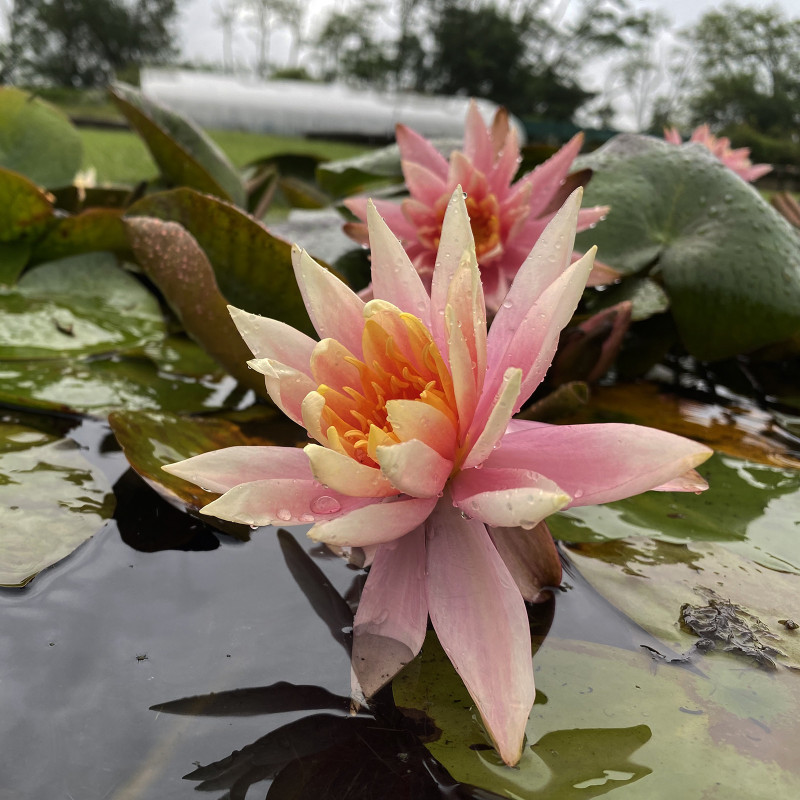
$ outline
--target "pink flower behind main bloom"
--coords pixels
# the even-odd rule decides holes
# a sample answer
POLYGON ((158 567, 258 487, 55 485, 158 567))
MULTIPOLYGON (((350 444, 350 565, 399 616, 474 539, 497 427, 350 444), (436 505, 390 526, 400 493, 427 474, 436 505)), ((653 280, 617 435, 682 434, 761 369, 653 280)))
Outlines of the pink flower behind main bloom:
MULTIPOLYGON (((704 124, 696 128, 688 141, 702 144, 730 169, 748 182, 753 182, 773 170, 770 164, 752 164, 749 158, 750 150, 746 148, 731 149, 730 144, 730 139, 726 137, 717 137, 712 134, 708 125, 704 124)), ((664 129, 664 137, 667 142, 677 145, 682 145, 681 135, 675 127, 664 129)))
POLYGON ((164 469, 222 496, 203 508, 203 513, 252 526, 313 523, 308 536, 335 547, 364 548, 371 566, 354 622, 352 669, 354 696, 373 694, 421 651, 429 616, 443 647, 465 683, 504 762, 519 761, 527 719, 535 697, 529 624, 523 598, 533 600, 542 585, 542 565, 555 557, 553 541, 541 521, 560 508, 617 500, 650 489, 698 491, 707 486, 693 468, 711 454, 708 448, 672 434, 628 424, 549 425, 511 419, 547 372, 561 331, 573 314, 592 266, 593 251, 572 264, 572 250, 582 191, 575 191, 544 231, 518 272, 487 336, 486 312, 470 222, 460 186, 448 204, 429 292, 403 249, 372 204, 368 208, 374 298, 367 303, 302 250, 293 250, 295 274, 320 342, 280 322, 231 309, 233 319, 255 357, 250 366, 264 374, 269 395, 289 417, 305 427, 314 442, 303 449, 278 447, 234 447, 200 455, 164 469))
MULTIPOLYGON (((491 315, 498 310, 515 275, 560 204, 559 192, 581 147, 583 136, 578 134, 548 160, 512 185, 520 160, 520 151, 516 130, 509 125, 507 112, 501 108, 497 113, 490 131, 473 100, 467 116, 463 151, 454 151, 448 162, 429 141, 404 125, 397 125, 396 133, 404 176, 410 197, 399 203, 376 200, 375 205, 392 231, 400 240, 426 284, 430 283, 440 242, 443 219, 452 192, 459 184, 465 192, 487 308, 491 315)), ((609 211, 606 206, 580 210, 577 230, 584 230, 599 221, 609 211)), ((345 200, 346 207, 362 220, 367 220, 367 198, 356 197, 345 200)), ((607 267, 597 264, 589 285, 612 282, 618 275, 607 267)), ((344 227, 355 240, 367 244, 366 225, 356 223, 344 227)))

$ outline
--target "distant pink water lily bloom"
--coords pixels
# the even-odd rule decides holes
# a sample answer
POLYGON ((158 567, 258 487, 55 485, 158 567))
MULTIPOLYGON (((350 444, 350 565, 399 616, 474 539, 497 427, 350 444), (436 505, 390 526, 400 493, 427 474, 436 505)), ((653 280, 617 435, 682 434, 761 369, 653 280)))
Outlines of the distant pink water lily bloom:
MULTIPOLYGON (((472 228, 487 308, 491 315, 498 310, 515 275, 546 226, 565 198, 562 187, 582 144, 583 134, 578 134, 548 160, 516 182, 512 183, 520 162, 520 151, 517 132, 509 123, 506 109, 499 109, 490 130, 485 124, 474 100, 468 110, 463 151, 453 151, 448 162, 429 141, 404 125, 397 125, 396 132, 403 172, 410 197, 399 203, 376 199, 375 205, 393 232, 401 241, 425 283, 429 286, 440 241, 443 221, 450 197, 456 186, 463 187, 472 228)), ((598 222, 608 213, 608 206, 599 206, 580 210, 577 230, 583 230, 598 222)), ((589 286, 613 282, 620 275, 599 261, 590 275, 589 286)), ((345 200, 346 207, 364 222, 367 218, 367 198, 356 197, 345 200)), ((366 225, 352 222, 344 230, 358 241, 368 244, 366 225)))
MULTIPOLYGON (((703 124, 696 128, 688 141, 701 144, 711 151, 720 161, 746 181, 752 182, 772 171, 773 167, 768 164, 752 164, 749 157, 751 149, 745 148, 732 149, 730 145, 730 139, 726 137, 717 137, 711 133, 708 124, 703 124)), ((677 145, 682 144, 682 137, 676 128, 664 128, 664 137, 667 142, 677 145)))
POLYGON ((264 374, 270 398, 317 441, 303 448, 235 447, 203 454, 164 468, 169 472, 222 495, 203 509, 204 514, 255 526, 313 523, 308 536, 334 547, 364 548, 372 564, 354 621, 352 675, 354 696, 373 694, 421 651, 429 615, 442 645, 461 676, 503 761, 513 765, 520 757, 526 722, 535 697, 529 625, 523 595, 531 600, 541 586, 536 570, 553 555, 553 543, 541 521, 560 508, 617 500, 652 488, 697 491, 707 486, 693 468, 712 453, 707 447, 668 433, 627 424, 548 425, 511 419, 542 379, 555 352, 560 330, 570 321, 592 267, 593 251, 572 263, 572 250, 582 191, 576 191, 550 223, 519 270, 488 334, 480 274, 464 195, 458 187, 448 204, 430 294, 402 247, 373 206, 368 207, 374 299, 367 303, 302 250, 293 250, 295 274, 320 342, 280 322, 231 309, 232 316, 255 358, 250 365, 264 374))

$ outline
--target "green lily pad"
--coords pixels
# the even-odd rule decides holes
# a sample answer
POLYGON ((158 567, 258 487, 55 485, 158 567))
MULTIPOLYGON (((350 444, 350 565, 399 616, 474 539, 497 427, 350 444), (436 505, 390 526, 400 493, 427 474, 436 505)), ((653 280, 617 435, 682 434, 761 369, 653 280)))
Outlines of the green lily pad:
POLYGON ((150 196, 133 205, 128 212, 128 217, 146 216, 179 223, 194 237, 213 268, 220 291, 228 303, 253 313, 280 320, 310 334, 312 329, 292 268, 290 243, 274 235, 259 221, 231 205, 187 189, 179 189, 150 196))
POLYGON ((400 160, 400 152, 396 143, 350 158, 324 162, 317 167, 316 178, 319 185, 324 191, 336 197, 341 197, 362 192, 375 186, 402 182, 403 178, 400 160))
POLYGON ((590 167, 594 173, 584 198, 585 205, 606 204, 612 208, 603 224, 578 236, 577 247, 580 251, 596 243, 603 261, 626 273, 645 272, 662 280, 681 339, 690 353, 703 360, 718 360, 787 339, 800 332, 800 244, 790 224, 754 190, 701 146, 677 147, 655 139, 624 134, 594 153, 581 158, 580 167, 590 167))
POLYGON ((78 356, 124 351, 164 337, 165 331, 162 313, 156 300, 139 281, 119 268, 113 255, 106 253, 94 253, 48 263, 27 271, 13 290, 0 294, 0 360, 51 359, 67 355, 78 356))
POLYGON ((271 227, 275 234, 291 242, 296 243, 318 260, 328 264, 335 263, 355 250, 359 251, 366 257, 364 248, 356 246, 353 240, 343 232, 344 219, 335 209, 328 208, 323 210, 299 209, 291 211, 287 219, 273 223, 271 227))
POLYGON ((31 253, 31 245, 26 242, 18 241, 12 242, 0 243, 0 287, 8 287, 14 285, 27 264, 31 253))
POLYGON ((797 511, 800 506, 800 472, 790 469, 780 469, 716 454, 697 469, 708 480, 710 488, 701 494, 649 492, 624 500, 597 506, 575 507, 548 519, 553 537, 570 542, 593 542, 637 536, 648 536, 668 541, 725 542, 732 549, 757 563, 773 569, 800 574, 800 549, 797 544, 797 511))
POLYGON ((246 366, 252 355, 240 336, 230 317, 225 297, 221 294, 213 271, 205 254, 191 234, 179 224, 146 217, 134 217, 126 221, 129 238, 136 259, 150 279, 157 285, 180 320, 186 332, 198 342, 243 385, 250 388, 262 397, 267 396, 263 378, 246 366))
MULTIPOLYGON (((758 647, 775 648, 779 653, 772 656, 765 651, 766 658, 800 670, 800 634, 785 621, 800 620, 800 574, 779 573, 757 565, 722 545, 706 542, 676 544, 643 537, 611 542, 578 544, 570 547, 570 556, 584 577, 609 601, 648 631, 676 650, 687 651, 698 642, 698 634, 679 622, 684 605, 708 608, 714 623, 706 634, 722 652, 750 629, 755 642, 746 642, 742 655, 741 668, 769 662, 759 658, 758 647), (731 624, 733 610, 741 622, 731 624)), ((698 666, 704 669, 706 661, 697 661, 698 666)))
POLYGON ((7 169, 0 168, 0 243, 18 240, 31 241, 41 236, 54 221, 53 207, 46 194, 27 178, 22 175, 7 169))
POLYGON ((121 210, 96 208, 85 211, 77 215, 61 218, 35 246, 31 259, 34 264, 50 261, 85 253, 100 251, 111 251, 122 255, 130 252, 121 210))
POLYGON ((239 175, 226 156, 214 142, 193 123, 176 113, 146 98, 138 91, 122 84, 117 84, 108 90, 111 98, 132 126, 142 137, 166 180, 174 186, 188 186, 233 202, 244 207, 246 200, 245 188, 239 175))
POLYGON ((655 281, 646 277, 630 276, 629 278, 607 288, 601 293, 596 293, 587 297, 587 310, 594 313, 613 306, 624 301, 630 301, 632 305, 631 318, 633 322, 641 321, 668 310, 670 305, 668 296, 662 287, 655 281))
POLYGON ((0 88, 0 166, 21 173, 37 185, 48 187, 58 187, 71 183, 82 162, 82 141, 77 131, 64 114, 49 104, 23 91, 10 87, 0 88))
MULTIPOLYGON (((243 426, 224 418, 178 416, 164 412, 118 411, 109 416, 110 425, 131 466, 150 485, 170 502, 183 507, 195 514, 219 495, 162 471, 161 466, 213 450, 231 446, 254 445, 294 444, 300 432, 299 428, 274 409, 265 406, 259 408, 255 421, 251 413, 248 426, 243 426)), ((241 539, 249 538, 249 527, 203 516, 204 520, 241 539)))
POLYGON ((58 440, 38 430, 13 423, 0 422, 0 505, 3 509, 3 523, 0 527, 0 586, 12 587, 23 586, 42 570, 67 556, 102 528, 114 511, 114 497, 106 480, 83 456, 76 445, 68 440, 58 440))
POLYGON ((410 664, 393 683, 394 699, 402 711, 417 719, 422 711, 437 729, 426 746, 458 781, 476 785, 506 797, 533 800, 580 800, 613 792, 623 797, 665 800, 683 796, 722 800, 733 797, 763 798, 795 796, 800 789, 795 751, 796 722, 791 710, 800 699, 800 681, 786 670, 782 676, 760 670, 742 671, 732 658, 716 660, 704 674, 666 665, 655 667, 646 651, 633 652, 603 645, 547 638, 533 657, 538 694, 527 728, 527 742, 518 768, 505 768, 487 742, 468 694, 433 634, 429 633, 420 658, 410 664))
POLYGON ((0 401, 24 407, 105 418, 109 412, 118 409, 147 409, 189 413, 212 410, 236 405, 241 399, 241 393, 235 380, 211 364, 211 372, 202 372, 208 358, 195 343, 174 345, 169 338, 166 342, 146 345, 143 351, 160 360, 157 365, 150 357, 119 357, 85 360, 67 359, 36 361, 0 361, 0 401))

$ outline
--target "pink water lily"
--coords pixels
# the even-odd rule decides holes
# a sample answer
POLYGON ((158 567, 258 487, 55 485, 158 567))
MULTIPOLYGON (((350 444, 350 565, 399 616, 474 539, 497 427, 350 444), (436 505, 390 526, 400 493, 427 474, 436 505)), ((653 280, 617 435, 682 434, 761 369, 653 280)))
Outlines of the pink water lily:
POLYGON ((374 298, 367 303, 302 250, 293 250, 295 273, 319 342, 282 323, 231 308, 234 321, 255 357, 250 366, 263 373, 271 399, 316 440, 304 448, 234 447, 203 454, 164 469, 221 495, 202 510, 215 517, 256 526, 313 523, 308 536, 334 547, 364 548, 372 565, 355 618, 352 673, 354 695, 371 695, 420 652, 429 617, 447 654, 461 676, 502 759, 512 765, 520 758, 526 723, 535 695, 528 619, 523 597, 533 600, 544 582, 542 566, 554 557, 553 543, 542 521, 560 508, 617 500, 652 488, 699 491, 706 485, 693 468, 711 454, 708 448, 669 433, 621 423, 556 426, 511 419, 543 378, 555 351, 560 332, 572 316, 592 266, 593 251, 572 263, 572 250, 582 191, 576 191, 551 221, 522 265, 487 334, 485 305, 471 226, 461 188, 456 189, 447 208, 430 293, 402 247, 372 204, 368 208, 374 298))
MULTIPOLYGON (((732 149, 730 139, 726 137, 717 137, 712 134, 708 125, 704 124, 697 127, 690 136, 689 142, 702 144, 730 169, 748 182, 753 182, 774 169, 768 164, 752 164, 749 157, 750 149, 746 147, 742 148, 732 149)), ((664 137, 666 141, 676 145, 682 144, 682 138, 677 128, 664 128, 664 137)))
MULTIPOLYGON (((396 131, 403 172, 410 197, 399 203, 376 200, 375 205, 395 235, 399 238, 426 285, 430 284, 441 236, 443 221, 450 197, 457 184, 464 189, 483 285, 486 305, 491 315, 498 310, 513 279, 535 243, 566 197, 563 187, 573 161, 582 147, 583 135, 578 134, 548 160, 516 182, 512 183, 520 162, 520 151, 517 133, 504 109, 497 111, 491 130, 486 126, 476 104, 471 102, 467 116, 463 151, 454 151, 448 162, 429 141, 404 125, 398 125, 396 131)), ((605 205, 581 210, 578 217, 578 230, 583 230, 598 222, 609 210, 605 205)), ((590 274, 589 285, 609 284, 620 275, 598 262, 590 274)), ((367 220, 367 198, 357 197, 345 200, 345 205, 362 220, 367 220)), ((358 241, 368 244, 366 225, 355 223, 344 226, 345 230, 358 241)))

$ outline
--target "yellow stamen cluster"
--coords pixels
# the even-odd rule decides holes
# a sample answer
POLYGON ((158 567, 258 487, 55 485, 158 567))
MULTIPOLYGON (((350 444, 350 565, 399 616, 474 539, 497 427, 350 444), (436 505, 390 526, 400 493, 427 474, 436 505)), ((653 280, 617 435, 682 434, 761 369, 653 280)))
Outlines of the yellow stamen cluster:
POLYGON ((395 310, 382 310, 366 321, 362 337, 363 361, 350 354, 343 360, 357 371, 359 380, 357 385, 332 386, 321 383, 316 391, 326 400, 321 416, 321 426, 332 448, 370 466, 377 466, 376 447, 400 442, 387 417, 386 403, 391 400, 413 400, 429 404, 443 413, 451 422, 455 431, 458 427, 455 397, 451 375, 429 331, 416 316, 395 310))

